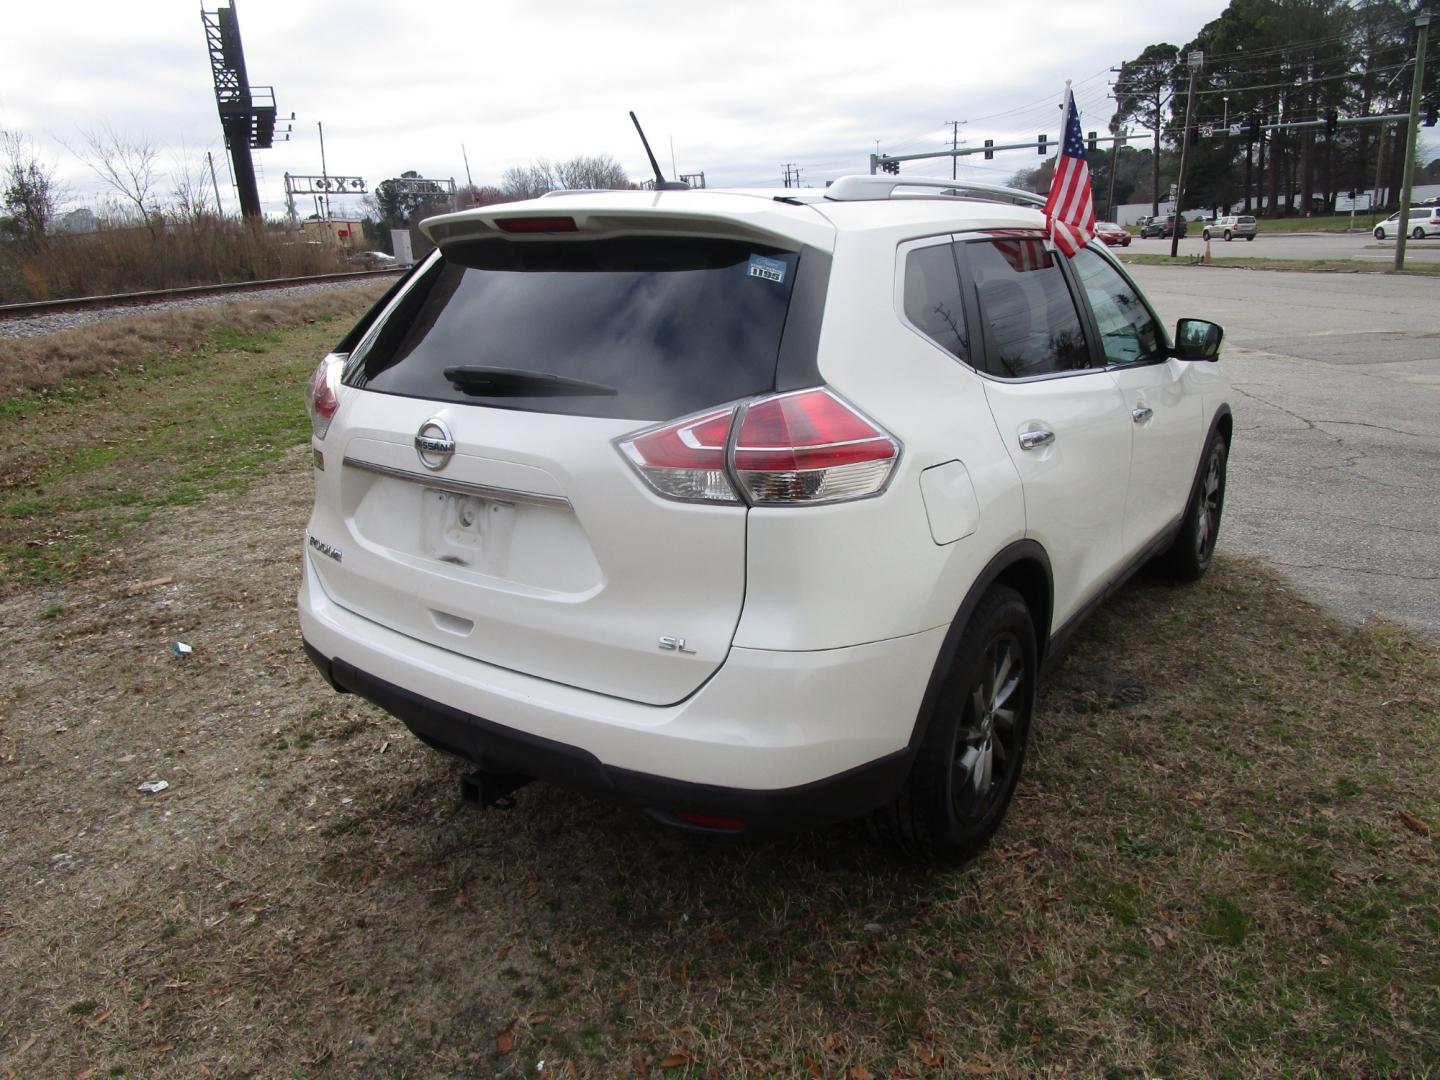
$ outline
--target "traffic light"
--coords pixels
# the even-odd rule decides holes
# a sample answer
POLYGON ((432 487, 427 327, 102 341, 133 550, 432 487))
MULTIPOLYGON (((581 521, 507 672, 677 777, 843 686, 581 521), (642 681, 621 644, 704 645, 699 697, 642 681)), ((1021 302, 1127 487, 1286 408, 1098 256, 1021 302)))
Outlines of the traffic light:
POLYGON ((881 162, 881 169, 886 173, 897 176, 900 170, 899 162, 892 159, 886 159, 881 162))
POLYGON ((986 139, 984 142, 984 160, 993 160, 994 154, 993 148, 994 144, 994 139, 986 139))
POLYGON ((1333 138, 1338 130, 1338 112, 1332 109, 1327 112, 1325 119, 1326 125, 1325 129, 1328 137, 1333 138))
POLYGON ((1087 152, 1092 155, 1096 153, 1097 147, 1097 134, 1094 130, 1087 133, 1087 152))
POLYGON ((1045 133, 1041 133, 1038 137, 1038 155, 1043 156, 1047 155, 1048 148, 1047 144, 1048 138, 1045 133))

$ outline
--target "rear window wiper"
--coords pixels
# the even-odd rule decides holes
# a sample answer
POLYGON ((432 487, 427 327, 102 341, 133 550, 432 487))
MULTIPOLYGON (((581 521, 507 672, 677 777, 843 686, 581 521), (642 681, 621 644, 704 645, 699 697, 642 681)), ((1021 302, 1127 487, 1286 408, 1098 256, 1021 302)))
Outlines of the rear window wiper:
POLYGON ((615 387, 560 375, 509 368, 473 366, 457 366, 444 369, 443 374, 449 382, 464 393, 476 395, 559 396, 614 396, 617 392, 615 387))

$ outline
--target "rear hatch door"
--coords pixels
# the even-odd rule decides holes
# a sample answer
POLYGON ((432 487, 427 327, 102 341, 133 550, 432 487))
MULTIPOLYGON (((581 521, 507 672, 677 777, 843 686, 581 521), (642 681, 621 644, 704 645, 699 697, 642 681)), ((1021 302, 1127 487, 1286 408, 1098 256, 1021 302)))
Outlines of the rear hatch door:
POLYGON ((684 699, 717 669, 727 654, 745 595, 746 512, 743 505, 672 501, 656 495, 636 475, 613 441, 646 426, 772 389, 795 278, 805 272, 801 252, 757 241, 717 237, 605 235, 601 237, 456 240, 398 296, 352 352, 338 413, 324 441, 325 468, 312 529, 344 558, 311 558, 327 594, 340 605, 400 633, 482 661, 593 691, 657 705, 684 699))

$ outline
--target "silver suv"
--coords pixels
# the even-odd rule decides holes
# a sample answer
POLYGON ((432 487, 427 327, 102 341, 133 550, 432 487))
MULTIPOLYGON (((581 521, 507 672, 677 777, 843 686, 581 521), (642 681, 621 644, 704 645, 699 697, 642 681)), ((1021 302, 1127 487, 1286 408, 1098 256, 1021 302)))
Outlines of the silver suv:
POLYGON ((1235 238, 1242 238, 1248 241, 1253 241, 1258 231, 1256 219, 1251 215, 1232 215, 1220 217, 1212 223, 1205 226, 1202 232, 1202 239, 1209 241, 1213 235, 1221 236, 1228 242, 1235 238))

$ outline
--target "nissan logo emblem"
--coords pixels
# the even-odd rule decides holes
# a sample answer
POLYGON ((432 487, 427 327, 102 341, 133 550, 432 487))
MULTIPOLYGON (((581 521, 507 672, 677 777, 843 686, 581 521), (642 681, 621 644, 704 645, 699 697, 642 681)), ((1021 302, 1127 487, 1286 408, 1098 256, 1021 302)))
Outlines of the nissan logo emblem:
POLYGON ((456 444, 452 434, 447 425, 438 418, 431 418, 421 426, 414 439, 414 445, 420 461, 425 468, 432 470, 441 470, 454 454, 456 444))

